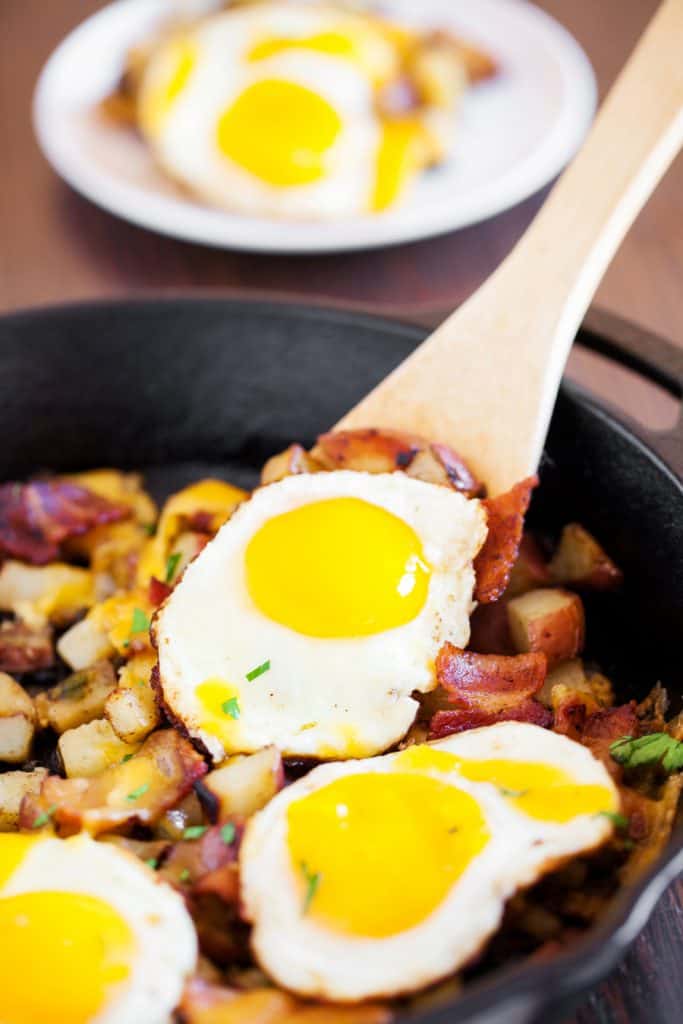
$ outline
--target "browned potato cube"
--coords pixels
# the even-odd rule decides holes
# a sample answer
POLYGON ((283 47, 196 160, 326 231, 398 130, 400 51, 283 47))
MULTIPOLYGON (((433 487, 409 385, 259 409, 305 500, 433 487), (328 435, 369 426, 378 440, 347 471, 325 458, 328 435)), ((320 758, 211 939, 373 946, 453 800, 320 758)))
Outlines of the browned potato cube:
POLYGON ((305 450, 300 444, 292 444, 286 450, 271 457, 264 465, 261 474, 261 484, 266 485, 280 480, 290 475, 314 472, 320 469, 319 465, 305 450))
POLYGON ((20 771, 11 771, 0 774, 0 832, 12 831, 18 828, 20 807, 24 796, 30 794, 37 795, 40 791, 43 782, 47 775, 47 770, 43 768, 38 768, 30 772, 20 771))
POLYGON ((549 565, 550 572, 553 580, 562 584, 601 590, 612 589, 620 585, 623 579, 623 574, 591 534, 579 524, 571 523, 564 527, 559 545, 549 565))
POLYGON ((160 714, 150 680, 152 669, 156 663, 156 655, 151 652, 144 652, 131 659, 120 669, 118 685, 108 697, 104 707, 104 713, 118 737, 127 743, 136 744, 142 742, 156 727, 160 721, 160 714))
POLYGON ((583 661, 579 658, 573 658, 561 663, 548 673, 542 688, 536 693, 536 698, 548 707, 553 707, 552 692, 554 687, 560 685, 568 691, 591 693, 591 689, 584 668, 583 661))
POLYGON ((249 817, 265 806, 284 784, 282 760, 279 751, 274 747, 268 747, 253 754, 231 757, 219 767, 208 773, 198 787, 199 794, 212 820, 220 823, 235 817, 249 817))
POLYGON ((576 656, 583 648, 585 629, 583 605, 578 595, 559 589, 548 588, 531 591, 511 600, 507 606, 511 637, 516 650, 520 652, 540 652, 545 653, 550 670, 561 662, 576 656))
POLYGON ((41 727, 50 727, 60 734, 103 716, 106 699, 113 690, 116 682, 113 667, 108 661, 101 661, 90 667, 69 677, 35 698, 35 705, 41 727))
POLYGON ((58 742, 58 749, 66 777, 89 777, 99 774, 107 768, 121 762, 136 752, 137 746, 126 743, 119 739, 106 719, 97 719, 62 733, 58 742))
POLYGON ((29 757, 35 729, 36 717, 33 701, 20 684, 7 674, 0 672, 0 761, 16 764, 24 761, 29 757))

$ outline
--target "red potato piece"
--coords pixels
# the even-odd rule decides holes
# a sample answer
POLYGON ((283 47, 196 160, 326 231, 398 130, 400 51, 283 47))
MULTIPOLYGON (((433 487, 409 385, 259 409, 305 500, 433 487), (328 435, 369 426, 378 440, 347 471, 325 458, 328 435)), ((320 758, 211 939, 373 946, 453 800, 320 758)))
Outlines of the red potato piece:
POLYGON ((249 755, 239 755, 231 758, 221 766, 208 773, 198 788, 199 795, 211 819, 218 822, 230 821, 234 818, 248 818, 267 804, 284 785, 284 773, 282 759, 278 750, 271 746, 249 755))
POLYGON ((557 588, 547 588, 531 591, 507 602, 507 611, 511 637, 516 650, 521 653, 530 652, 542 652, 546 657, 550 669, 562 662, 575 657, 582 651, 585 637, 585 618, 582 601, 576 594, 557 588))
POLYGON ((183 891, 213 892, 226 902, 237 904, 239 889, 236 865, 240 830, 236 830, 228 835, 221 826, 208 827, 200 838, 180 840, 173 845, 158 874, 183 891))
POLYGON ((576 523, 569 523, 563 530, 558 547, 550 563, 549 568, 552 580, 565 585, 598 590, 609 590, 617 588, 623 581, 623 574, 597 541, 584 527, 576 523))
POLYGON ((509 491, 492 499, 484 499, 483 504, 487 513, 488 535, 474 562, 476 581, 474 597, 483 604, 497 601, 507 588, 513 566, 518 556, 523 532, 524 518, 530 502, 533 489, 538 485, 538 477, 534 476, 519 482, 509 491))
POLYGON ((271 457, 265 464, 261 472, 261 484, 265 485, 276 482, 288 476, 314 472, 321 468, 300 444, 292 444, 285 450, 271 457))
POLYGON ((546 673, 546 657, 537 652, 513 656, 495 655, 483 655, 460 649, 447 642, 440 650, 435 663, 437 679, 441 686, 450 692, 454 704, 475 711, 498 713, 533 696, 543 685, 546 673))
POLYGON ((96 526, 121 520, 132 515, 129 507, 115 504, 78 485, 62 480, 31 481, 25 484, 13 483, 0 484, 0 553, 37 565, 45 564, 58 558, 60 544, 68 538, 82 535, 96 526))
POLYGON ((56 660, 51 626, 31 626, 20 621, 6 620, 0 624, 0 672, 7 672, 13 675, 26 673, 52 667, 56 660))
POLYGON ((518 721, 537 725, 544 728, 550 728, 553 720, 552 712, 535 699, 529 698, 498 712, 489 712, 485 710, 463 708, 437 711, 431 719, 429 733, 429 740, 440 739, 452 734, 505 721, 518 721))
MULTIPOLYGON (((170 728, 152 734, 136 754, 92 778, 64 779, 50 775, 43 784, 38 803, 42 809, 52 808, 54 823, 60 835, 67 836, 84 829, 95 835, 136 823, 148 826, 153 824, 170 808, 179 803, 206 771, 206 764, 189 742, 170 728)), ((30 816, 35 807, 22 805, 21 820, 22 827, 34 827, 35 819, 30 816)))

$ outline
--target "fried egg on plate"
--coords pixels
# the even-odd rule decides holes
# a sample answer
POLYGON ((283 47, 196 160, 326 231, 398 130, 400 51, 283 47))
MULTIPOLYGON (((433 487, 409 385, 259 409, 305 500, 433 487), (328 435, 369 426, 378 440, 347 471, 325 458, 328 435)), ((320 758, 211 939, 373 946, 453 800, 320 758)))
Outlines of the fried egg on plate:
POLYGON ((480 502, 445 488, 395 473, 374 475, 348 471, 293 476, 255 491, 186 570, 179 584, 157 614, 153 628, 159 658, 160 686, 169 713, 219 761, 227 753, 254 751, 274 743, 284 754, 325 758, 363 757, 386 749, 406 734, 418 708, 411 692, 431 690, 435 684, 433 660, 445 640, 464 647, 468 640, 474 578, 472 562, 486 535, 485 514, 480 502))
POLYGON ((0 1018, 4 1024, 167 1024, 180 998, 185 978, 194 970, 197 955, 196 930, 180 896, 164 883, 156 880, 145 865, 117 848, 95 841, 83 834, 64 840, 37 835, 2 833, 0 837, 0 934, 3 940, 0 961, 0 1018))
POLYGON ((179 182, 213 204, 256 215, 302 218, 334 218, 383 209, 403 195, 427 158, 429 132, 425 122, 414 116, 384 118, 377 112, 376 91, 399 76, 402 34, 376 18, 332 8, 272 3, 224 12, 173 34, 157 47, 146 68, 137 102, 140 129, 162 167, 179 182))
POLYGON ((529 724, 507 722, 368 760, 322 765, 283 791, 249 822, 240 852, 241 896, 247 918, 253 922, 252 947, 259 964, 277 983, 300 994, 344 1001, 407 993, 437 981, 470 961, 499 926, 506 900, 565 859, 597 847, 611 835, 619 798, 608 772, 589 750, 562 736, 529 724))

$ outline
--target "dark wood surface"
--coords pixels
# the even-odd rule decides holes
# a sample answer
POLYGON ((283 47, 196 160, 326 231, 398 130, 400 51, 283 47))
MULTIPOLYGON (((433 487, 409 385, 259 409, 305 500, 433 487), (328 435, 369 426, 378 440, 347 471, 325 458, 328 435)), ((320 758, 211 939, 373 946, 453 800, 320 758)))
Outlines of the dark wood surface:
MULTIPOLYGON (((117 220, 84 201, 54 177, 38 151, 30 126, 30 98, 38 71, 54 46, 74 25, 103 4, 98 0, 0 0, 0 124, 2 131, 0 186, 0 311, 64 301, 202 289, 216 292, 273 290, 294 297, 345 300, 408 319, 455 307, 479 285, 511 248, 543 201, 544 193, 483 224, 447 236, 379 252, 309 257, 263 256, 216 251, 163 238, 117 220)), ((683 344, 683 158, 679 158, 638 220, 609 271, 596 299, 598 305, 683 344)), ((683 884, 668 891, 651 922, 624 962, 578 1011, 573 1024, 672 1024, 683 1019, 683 884)), ((595 68, 602 97, 656 6, 655 0, 544 0, 540 5, 564 22, 584 46, 595 68)), ((569 371, 584 383, 653 426, 666 426, 676 415, 676 404, 624 372, 617 373, 597 359, 579 352, 573 355, 569 371)))

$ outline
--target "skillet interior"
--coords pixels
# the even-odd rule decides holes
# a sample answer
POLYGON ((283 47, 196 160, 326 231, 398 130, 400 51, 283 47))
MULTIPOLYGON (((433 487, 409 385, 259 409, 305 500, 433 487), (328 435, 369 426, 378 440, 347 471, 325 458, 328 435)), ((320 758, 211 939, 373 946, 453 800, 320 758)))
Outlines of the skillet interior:
MULTIPOLYGON (((308 443, 401 360, 424 337, 421 329, 348 313, 230 300, 165 300, 153 302, 83 306, 16 314, 0 320, 0 478, 21 476, 45 469, 64 471, 108 464, 143 470, 153 491, 160 497, 203 472, 224 476, 239 484, 252 485, 263 460, 295 439, 308 443)), ((621 597, 595 598, 588 610, 588 656, 595 656, 618 683, 620 696, 644 695, 659 678, 679 702, 682 694, 679 660, 683 575, 680 553, 683 548, 683 487, 673 474, 638 439, 576 388, 564 385, 557 404, 542 469, 542 486, 533 506, 534 524, 552 535, 571 518, 583 522, 602 539, 625 572, 627 583, 621 597)), ((551 1020, 609 969, 642 924, 658 892, 683 864, 683 835, 680 828, 673 840, 670 858, 636 891, 625 893, 601 932, 552 964, 516 970, 477 984, 455 1004, 421 1014, 422 1023, 551 1020)))

